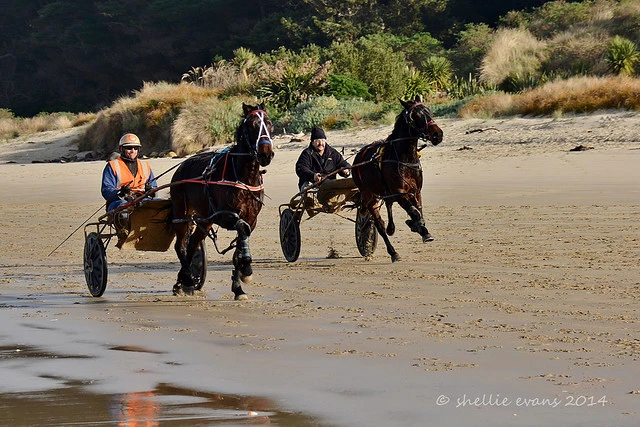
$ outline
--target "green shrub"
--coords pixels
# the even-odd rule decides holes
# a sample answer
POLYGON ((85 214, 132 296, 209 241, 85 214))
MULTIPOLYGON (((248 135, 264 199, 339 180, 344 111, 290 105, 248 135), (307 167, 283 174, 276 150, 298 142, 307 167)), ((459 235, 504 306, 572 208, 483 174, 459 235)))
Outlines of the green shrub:
POLYGON ((302 102, 276 122, 273 124, 277 131, 284 131, 293 133, 308 132, 313 126, 320 126, 326 129, 343 129, 359 125, 367 125, 378 121, 383 115, 385 111, 385 105, 357 99, 345 99, 339 100, 332 96, 321 96, 302 102))
POLYGON ((417 67, 430 57, 434 55, 440 55, 445 52, 440 41, 433 37, 430 33, 424 32, 419 32, 414 34, 410 37, 389 35, 389 41, 390 45, 395 51, 403 53, 409 65, 417 67))
POLYGON ((339 98, 361 98, 367 100, 371 100, 371 95, 367 86, 365 83, 349 75, 335 74, 329 74, 329 83, 326 92, 327 95, 339 98))
POLYGON ((536 36, 542 38, 550 38, 559 33, 568 30, 577 25, 582 25, 590 23, 595 11, 593 1, 580 1, 570 2, 562 0, 558 1, 550 1, 537 8, 534 8, 532 12, 518 11, 509 12, 501 21, 503 25, 513 28, 522 28, 526 27, 536 36))
POLYGON ((588 28, 577 28, 556 35, 548 43, 546 58, 541 65, 541 70, 566 76, 577 75, 604 75, 609 71, 604 60, 607 47, 606 41, 609 37, 606 32, 588 28))
POLYGON ((488 50, 491 44, 494 35, 494 31, 486 23, 476 24, 471 23, 466 25, 464 29, 458 33, 456 45, 448 54, 457 75, 466 75, 472 73, 476 74, 481 65, 482 59, 488 50))
POLYGON ((408 71, 403 53, 394 51, 387 37, 377 35, 360 38, 355 43, 349 42, 340 43, 334 42, 328 49, 327 54, 332 60, 332 73, 350 76, 365 83, 368 87, 373 99, 377 102, 390 102, 402 96, 405 90, 405 84, 408 71))

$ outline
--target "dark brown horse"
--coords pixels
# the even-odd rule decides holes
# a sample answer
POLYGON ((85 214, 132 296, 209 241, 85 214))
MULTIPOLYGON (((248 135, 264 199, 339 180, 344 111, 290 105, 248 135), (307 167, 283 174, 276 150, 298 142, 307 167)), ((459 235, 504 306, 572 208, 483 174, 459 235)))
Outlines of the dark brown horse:
POLYGON ((388 252, 394 262, 399 260, 399 256, 391 244, 388 236, 393 235, 395 231, 392 213, 392 205, 395 201, 406 211, 410 218, 406 222, 412 231, 420 234, 424 243, 434 239, 427 229, 423 217, 421 192, 423 181, 422 169, 417 145, 419 140, 428 141, 437 146, 443 140, 443 132, 433 119, 431 111, 417 96, 414 101, 400 101, 405 110, 398 115, 392 132, 385 140, 372 143, 361 149, 354 157, 353 178, 360 191, 362 205, 370 212, 373 217, 376 228, 384 241, 388 252), (385 225, 380 215, 381 200, 386 204, 389 223, 385 232, 385 225))
POLYGON ((237 234, 233 258, 232 289, 236 300, 248 299, 241 285, 251 280, 252 272, 249 238, 257 223, 257 217, 263 205, 264 189, 260 167, 270 163, 274 155, 271 137, 272 125, 263 104, 252 106, 243 103, 243 118, 236 131, 235 144, 229 148, 218 153, 212 152, 196 155, 184 161, 173 175, 170 193, 172 204, 172 214, 176 238, 175 249, 181 264, 174 293, 191 294, 202 286, 192 277, 190 266, 195 252, 214 224, 228 230, 235 230, 237 234))

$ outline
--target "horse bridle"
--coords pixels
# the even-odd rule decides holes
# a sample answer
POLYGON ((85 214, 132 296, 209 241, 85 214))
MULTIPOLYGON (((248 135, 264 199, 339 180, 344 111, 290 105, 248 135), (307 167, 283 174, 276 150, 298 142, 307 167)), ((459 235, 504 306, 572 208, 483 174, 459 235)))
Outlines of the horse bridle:
POLYGON ((415 121, 412 117, 413 112, 416 107, 422 107, 421 111, 426 111, 430 113, 430 110, 421 102, 416 103, 408 109, 405 109, 404 114, 405 120, 409 127, 414 130, 418 132, 418 136, 421 140, 425 141, 429 140, 428 131, 431 126, 436 126, 436 123, 431 116, 431 114, 427 114, 428 120, 426 124, 425 128, 418 128, 415 123, 415 121))
POLYGON ((252 144, 247 133, 246 127, 243 130, 243 138, 252 150, 252 155, 257 158, 258 150, 259 146, 266 144, 273 145, 269 130, 266 123, 265 118, 268 118, 266 111, 262 110, 253 110, 247 114, 243 122, 246 123, 250 116, 254 114, 258 117, 260 121, 260 125, 256 141, 252 144))

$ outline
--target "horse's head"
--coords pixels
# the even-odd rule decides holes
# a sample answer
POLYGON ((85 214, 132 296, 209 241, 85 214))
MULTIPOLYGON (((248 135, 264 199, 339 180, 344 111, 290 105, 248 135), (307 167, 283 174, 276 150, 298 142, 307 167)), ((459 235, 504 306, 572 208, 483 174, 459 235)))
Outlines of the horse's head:
POLYGON ((412 132, 417 132, 419 138, 431 141, 434 146, 442 142, 443 138, 443 132, 433 119, 432 113, 430 109, 422 103, 421 99, 418 95, 413 101, 400 101, 404 108, 403 115, 412 132))
POLYGON ((255 157, 262 167, 269 165, 274 155, 273 144, 271 139, 272 127, 272 123, 267 114, 264 104, 259 104, 254 106, 243 103, 243 108, 244 118, 242 123, 237 132, 236 139, 239 144, 246 144, 246 146, 255 157))

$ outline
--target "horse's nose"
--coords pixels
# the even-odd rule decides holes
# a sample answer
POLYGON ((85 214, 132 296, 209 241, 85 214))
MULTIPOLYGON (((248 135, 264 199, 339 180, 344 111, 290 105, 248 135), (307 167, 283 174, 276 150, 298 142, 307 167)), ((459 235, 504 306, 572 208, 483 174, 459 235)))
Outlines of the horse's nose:
POLYGON ((269 165, 271 161, 274 156, 274 152, 272 151, 268 153, 266 153, 266 152, 258 154, 258 161, 261 166, 264 167, 269 165))
POLYGON ((431 137, 430 139, 433 145, 437 145, 442 142, 443 138, 443 131, 438 128, 431 133, 431 137))

